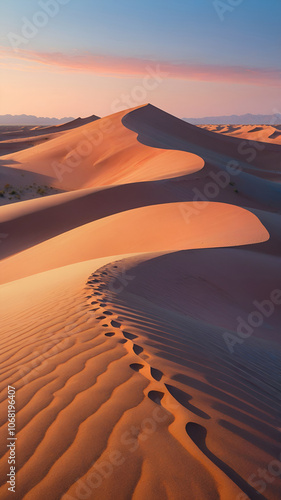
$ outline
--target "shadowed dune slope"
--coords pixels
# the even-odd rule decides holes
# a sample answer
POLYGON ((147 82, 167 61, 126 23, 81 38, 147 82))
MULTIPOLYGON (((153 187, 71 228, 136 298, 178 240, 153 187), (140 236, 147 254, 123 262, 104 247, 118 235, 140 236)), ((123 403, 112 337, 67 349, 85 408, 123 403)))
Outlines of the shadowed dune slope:
MULTIPOLYGON (((139 256, 120 260, 114 257, 81 263, 34 276, 1 286, 4 327, 2 332, 1 381, 2 388, 12 378, 17 388, 18 490, 16 498, 37 499, 78 497, 85 490, 90 498, 134 498, 183 498, 188 488, 192 499, 234 498, 243 492, 253 499, 259 498, 257 490, 246 481, 253 469, 264 467, 279 452, 276 443, 280 406, 273 392, 278 382, 268 373, 266 380, 263 372, 269 364, 277 371, 279 354, 275 350, 275 361, 270 358, 270 341, 261 345, 254 339, 249 341, 255 346, 256 359, 246 362, 244 348, 233 358, 224 347, 220 328, 200 318, 201 304, 197 305, 197 319, 191 318, 184 305, 176 311, 168 305, 167 295, 177 294, 178 273, 167 289, 160 280, 164 269, 169 280, 174 267, 182 263, 176 254, 170 254, 162 267, 157 265, 158 259, 139 256), (118 271, 129 283, 120 291, 118 286, 111 287, 112 280, 118 280, 118 271), (151 299, 142 289, 145 282, 157 292, 157 301, 151 299), (194 422, 205 436, 206 446, 192 431, 194 422), (155 378, 155 373, 162 373, 160 381, 155 378), (194 473, 186 474, 186 467, 194 473), (98 306, 93 308, 93 299, 98 306)), ((278 484, 268 484, 267 498, 278 498, 278 484)), ((1 478, 5 471, 7 451, 1 446, 1 478)), ((1 438, 7 432, 4 419, 0 428, 1 438)), ((5 492, 5 485, 1 482, 0 496, 5 492)), ((5 395, 0 405, 6 404, 5 395)), ((186 265, 190 258, 186 252, 186 265)), ((187 292, 186 299, 193 297, 187 292)))
POLYGON ((192 208, 192 204, 186 203, 173 203, 140 208, 119 213, 84 225, 55 237, 4 260, 0 264, 1 278, 2 283, 33 274, 77 262, 109 255, 143 252, 166 251, 193 248, 240 245, 259 242, 268 240, 269 235, 266 229, 255 215, 245 209, 225 204, 213 203, 201 210, 197 216, 190 219, 189 212, 192 208))
MULTIPOLYGON (((146 105, 87 123, 72 123, 72 129, 53 133, 53 139, 0 158, 1 183, 12 181, 15 187, 40 181, 62 193, 0 206, 0 312, 1 316, 0 385, 0 499, 7 499, 7 384, 16 388, 16 500, 144 500, 280 500, 281 374, 280 324, 281 320, 280 228, 281 224, 280 144, 248 142, 246 146, 255 150, 253 159, 241 147, 244 137, 232 137, 190 125, 150 105, 146 105), (229 162, 239 165, 239 171, 228 172, 229 162)), ((254 139, 261 130, 247 130, 254 139)))
POLYGON ((82 126, 66 133, 56 138, 49 144, 40 144, 34 148, 3 157, 2 162, 3 167, 7 164, 22 171, 25 175, 29 172, 47 176, 52 186, 66 190, 122 183, 167 178, 194 172, 204 167, 204 161, 196 155, 174 148, 151 148, 139 143, 136 134, 122 125, 122 119, 128 112, 124 111, 82 126))
POLYGON ((257 141, 247 141, 225 135, 212 132, 201 128, 183 121, 151 105, 147 105, 138 109, 134 109, 125 115, 122 121, 125 126, 138 133, 138 138, 140 142, 155 147, 169 147, 170 144, 183 150, 189 150, 197 154, 201 154, 205 160, 214 158, 213 154, 215 151, 218 161, 221 155, 228 159, 233 158, 237 159, 243 168, 250 168, 254 166, 260 169, 269 170, 272 168, 280 173, 281 161, 280 153, 281 149, 279 145, 266 143, 257 144, 257 141), (152 133, 157 130, 159 134, 152 133))
POLYGON ((64 132, 81 126, 99 119, 99 117, 93 115, 83 119, 79 118, 63 124, 54 126, 38 127, 23 126, 19 127, 14 126, 10 127, 0 126, 0 156, 17 152, 50 140, 58 136, 64 132))

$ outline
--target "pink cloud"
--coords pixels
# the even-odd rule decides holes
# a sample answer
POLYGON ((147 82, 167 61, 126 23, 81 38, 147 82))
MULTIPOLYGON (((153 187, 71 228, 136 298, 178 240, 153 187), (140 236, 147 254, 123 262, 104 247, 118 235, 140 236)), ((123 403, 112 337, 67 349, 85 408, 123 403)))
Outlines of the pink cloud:
POLYGON ((134 58, 127 58, 98 55, 87 52, 80 54, 66 54, 58 52, 53 53, 32 51, 21 49, 14 51, 11 49, 2 47, 0 50, 0 59, 16 59, 40 64, 66 71, 77 71, 95 73, 101 75, 134 77, 148 74, 148 68, 157 69, 161 72, 163 78, 169 78, 202 81, 227 82, 232 83, 264 85, 271 85, 276 86, 280 85, 281 71, 277 69, 263 68, 248 68, 241 66, 234 66, 203 64, 175 63, 167 61, 156 61, 134 58))

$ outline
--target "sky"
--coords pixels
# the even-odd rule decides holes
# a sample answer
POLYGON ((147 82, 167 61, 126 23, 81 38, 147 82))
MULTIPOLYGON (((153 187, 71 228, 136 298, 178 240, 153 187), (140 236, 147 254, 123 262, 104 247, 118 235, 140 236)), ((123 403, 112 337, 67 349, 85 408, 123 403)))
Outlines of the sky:
POLYGON ((48 0, 0 0, 0 114, 33 114, 38 116, 61 117, 98 115, 103 116, 149 102, 179 117, 198 117, 249 113, 266 114, 281 112, 281 29, 281 0, 48 0))

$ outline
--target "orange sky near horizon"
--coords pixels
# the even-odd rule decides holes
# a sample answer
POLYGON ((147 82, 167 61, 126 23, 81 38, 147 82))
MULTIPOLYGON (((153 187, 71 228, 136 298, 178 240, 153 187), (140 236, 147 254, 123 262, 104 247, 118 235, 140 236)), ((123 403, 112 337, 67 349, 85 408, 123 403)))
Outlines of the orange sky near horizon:
POLYGON ((66 116, 88 116, 92 114, 103 116, 113 113, 122 109, 127 109, 149 102, 179 117, 187 117, 213 116, 224 114, 233 114, 233 96, 235 95, 236 103, 235 110, 236 114, 243 114, 249 112, 255 112, 256 103, 261 102, 259 113, 270 114, 281 112, 276 107, 280 94, 280 88, 275 85, 271 86, 270 96, 265 105, 261 105, 266 86, 246 83, 233 83, 222 81, 202 81, 166 76, 162 76, 161 64, 150 64, 150 70, 138 75, 128 76, 120 73, 114 76, 110 74, 104 75, 89 71, 72 69, 23 60, 10 59, 8 63, 0 65, 3 77, 0 84, 1 94, 1 114, 33 114, 39 116, 55 116, 59 118, 66 116))
POLYGON ((66 0, 31 0, 27 3, 19 0, 11 0, 0 5, 0 16, 3 27, 3 35, 0 41, 0 114, 31 114, 39 116, 71 117, 95 115, 104 116, 123 109, 128 109, 149 102, 179 117, 198 117, 249 113, 258 114, 281 113, 281 72, 279 52, 280 30, 275 29, 281 14, 281 4, 268 0, 267 5, 257 0, 249 0, 220 12, 209 0, 175 0, 171 2, 167 0, 158 1, 138 0, 132 4, 126 0, 102 2, 66 0))

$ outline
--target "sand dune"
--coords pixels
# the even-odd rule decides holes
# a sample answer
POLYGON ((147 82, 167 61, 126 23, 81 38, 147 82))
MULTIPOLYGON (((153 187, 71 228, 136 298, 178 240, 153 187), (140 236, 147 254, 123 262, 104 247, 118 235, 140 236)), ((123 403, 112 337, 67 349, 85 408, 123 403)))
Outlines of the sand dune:
POLYGON ((76 128, 99 119, 100 118, 94 115, 83 119, 78 118, 64 124, 53 126, 45 126, 47 127, 39 126, 35 127, 27 126, 18 127, 14 126, 8 127, 0 126, 0 156, 16 152, 45 142, 58 136, 63 132, 76 128))
POLYGON ((1 347, 0 498, 7 499, 7 384, 16 387, 17 485, 14 497, 19 500, 93 499, 174 500, 262 499, 277 500, 280 496, 280 480, 276 472, 281 470, 280 443, 281 418, 280 326, 281 317, 280 264, 280 145, 263 143, 252 160, 238 148, 244 138, 195 127, 148 105, 87 123, 76 123, 76 128, 62 131, 51 140, 2 157, 0 166, 4 181, 11 181, 18 190, 27 180, 65 192, 0 206, 0 262, 1 347), (229 163, 238 162, 241 172, 229 172, 229 163))
POLYGON ((24 176, 29 172, 48 178, 51 186, 66 190, 125 183, 167 178, 194 172, 203 168, 204 162, 201 158, 185 151, 177 151, 173 149, 150 148, 137 142, 137 135, 122 126, 122 119, 127 112, 121 112, 80 127, 54 139, 51 144, 41 144, 32 149, 19 152, 12 155, 6 155, 3 164, 7 163, 12 168, 20 169, 24 176))
POLYGON ((5 260, 0 264, 1 282, 5 282, 77 262, 114 254, 166 251, 194 248, 240 245, 265 241, 270 237, 266 229, 255 215, 246 210, 226 204, 213 203, 208 207, 203 207, 197 216, 189 218, 189 213, 192 208, 192 204, 186 203, 156 205, 131 210, 100 219, 59 235, 5 260))
MULTIPOLYGON (((9 315, 8 336, 4 346, 9 353, 8 366, 18 384, 19 399, 18 406, 19 469, 18 476, 22 493, 29 498, 57 498, 77 495, 76 489, 72 487, 72 475, 83 480, 90 470, 93 459, 102 464, 115 449, 120 453, 123 464, 117 466, 108 480, 103 481, 98 493, 101 498, 113 495, 117 476, 124 488, 118 499, 134 492, 135 499, 155 489, 155 498, 160 498, 167 488, 158 490, 157 484, 166 477, 165 469, 169 469, 170 479, 168 489, 172 487, 173 495, 181 494, 183 484, 203 498, 200 486, 186 476, 186 460, 205 484, 204 491, 211 493, 218 488, 211 472, 215 467, 206 468, 206 460, 195 450, 190 454, 168 428, 175 418, 174 413, 179 405, 169 395, 167 391, 160 408, 145 395, 157 387, 165 391, 164 381, 158 384, 150 373, 150 362, 144 360, 144 354, 134 354, 132 340, 123 345, 123 328, 109 324, 118 316, 114 313, 107 319, 108 327, 101 326, 104 321, 95 319, 105 308, 93 314, 87 305, 86 293, 83 289, 87 273, 107 262, 103 260, 63 269, 46 275, 39 275, 7 286, 6 298, 21 296, 18 301, 19 309, 17 319, 9 315), (16 327, 19 318, 22 325, 22 344, 17 344, 14 355, 10 350, 9 341, 12 331, 14 344, 17 338, 16 327), (134 451, 137 441, 136 437, 124 433, 132 426, 144 425, 139 438, 140 446, 134 451), (43 337, 40 325, 35 329, 30 312, 35 310, 45 323, 45 333, 43 337), (150 438, 150 427, 143 421, 150 416, 155 419, 156 430, 150 438), (23 357, 19 354, 27 340, 32 343, 32 351, 23 357), (130 365, 140 361, 145 373, 136 372, 130 365), (78 466, 77 455, 82 449, 84 458, 78 466), (30 287, 36 288, 36 296, 32 297, 30 287), (156 479, 151 487, 149 479, 154 477, 157 470, 156 479), (110 338, 104 334, 113 330, 114 336, 110 338), (174 457, 174 465, 171 470, 170 457, 174 457), (157 455, 163 467, 158 469, 157 455), (151 467, 146 472, 146 467, 152 459, 151 467), (120 444, 120 436, 124 435, 124 443, 120 444), (175 477, 180 478, 182 485, 175 481, 175 477), (68 307, 74 312, 69 316, 68 307), (57 483, 57 477, 65 477, 57 483), (34 302, 30 310, 30 299, 34 302), (94 439, 95 447, 89 439, 94 439), (63 473, 67 466, 68 474, 63 473), (38 468, 38 462, 44 466, 38 468)), ((220 488, 224 492, 229 482, 229 491, 240 491, 226 478, 220 488)), ((215 478, 221 478, 223 474, 215 470, 215 478)), ((5 386, 5 374, 2 381, 5 386)), ((182 440, 188 442, 187 436, 182 440)))
POLYGON ((222 133, 232 137, 235 137, 250 140, 275 144, 281 144, 281 125, 262 125, 258 126, 250 125, 241 125, 237 126, 231 125, 203 125, 199 126, 209 131, 222 133))

